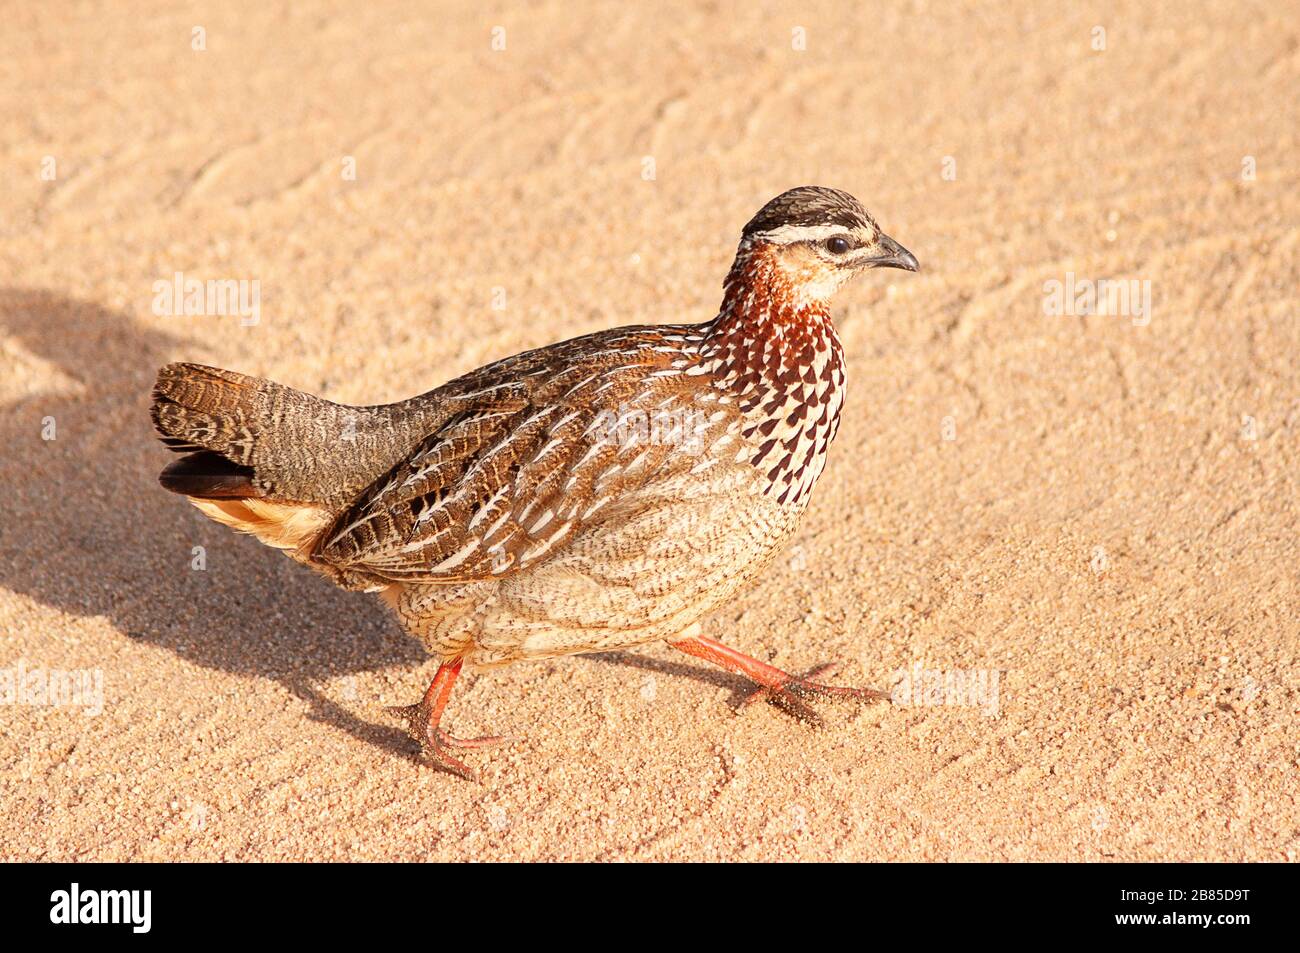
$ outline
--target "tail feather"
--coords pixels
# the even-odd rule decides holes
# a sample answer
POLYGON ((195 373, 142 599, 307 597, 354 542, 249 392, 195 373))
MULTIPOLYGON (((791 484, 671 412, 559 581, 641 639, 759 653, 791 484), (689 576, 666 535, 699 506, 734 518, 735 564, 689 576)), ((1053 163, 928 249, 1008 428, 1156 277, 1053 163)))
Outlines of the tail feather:
POLYGON ((162 440, 170 449, 179 452, 214 451, 243 466, 253 463, 253 430, 265 404, 265 388, 270 382, 219 369, 184 362, 165 365, 160 371, 153 392, 151 414, 155 429, 162 440))
POLYGON ((167 465, 158 478, 164 489, 183 495, 209 518, 254 537, 327 574, 349 589, 381 589, 388 583, 357 571, 336 569, 313 558, 316 541, 353 499, 429 434, 430 420, 446 418, 438 401, 369 407, 343 406, 274 382, 197 364, 175 363, 161 367, 153 390, 151 412, 154 427, 163 445, 184 456, 167 465))
POLYGON ((331 502, 330 493, 341 489, 327 461, 348 418, 358 419, 364 409, 347 408, 271 381, 198 364, 172 363, 161 368, 152 393, 151 418, 160 440, 172 451, 190 455, 166 468, 160 479, 165 488, 190 496, 221 498, 259 497, 300 502, 331 502))
POLYGON ((327 427, 341 407, 273 382, 196 364, 176 363, 161 368, 153 391, 152 420, 159 437, 170 450, 187 454, 164 468, 158 480, 165 489, 185 496, 208 517, 275 547, 288 550, 302 562, 316 536, 330 521, 331 509, 323 503, 330 487, 312 467, 321 456, 303 434, 323 424, 327 427))
POLYGON ((194 498, 217 499, 238 499, 268 495, 265 481, 256 481, 254 434, 263 403, 263 386, 271 383, 229 371, 194 364, 176 363, 161 368, 153 391, 152 420, 161 441, 174 452, 189 454, 166 467, 158 479, 167 490, 194 498))
POLYGON ((167 490, 183 495, 205 499, 242 499, 263 496, 262 492, 253 483, 254 469, 234 462, 218 453, 208 450, 200 450, 168 465, 159 476, 159 482, 167 490))

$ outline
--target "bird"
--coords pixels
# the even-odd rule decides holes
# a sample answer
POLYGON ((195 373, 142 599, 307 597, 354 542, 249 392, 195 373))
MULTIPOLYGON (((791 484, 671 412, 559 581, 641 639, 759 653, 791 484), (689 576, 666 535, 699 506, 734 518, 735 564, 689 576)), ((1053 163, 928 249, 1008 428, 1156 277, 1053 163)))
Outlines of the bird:
POLYGON ((793 675, 703 634, 701 619, 759 574, 794 532, 826 463, 845 399, 845 357, 830 314, 830 299, 853 277, 873 268, 919 269, 916 258, 882 230, 856 197, 837 189, 805 185, 776 195, 744 227, 716 316, 706 322, 631 326, 604 330, 499 359, 416 397, 383 405, 345 406, 272 381, 195 363, 170 363, 160 369, 152 395, 151 420, 162 443, 181 455, 159 474, 162 488, 184 496, 206 516, 280 550, 346 589, 378 593, 404 628, 440 663, 421 701, 394 709, 427 762, 469 780, 479 777, 455 752, 510 743, 505 736, 458 740, 440 725, 461 670, 662 643, 751 680, 759 697, 816 722, 808 701, 821 697, 878 700, 885 693, 819 682, 832 665, 793 675))

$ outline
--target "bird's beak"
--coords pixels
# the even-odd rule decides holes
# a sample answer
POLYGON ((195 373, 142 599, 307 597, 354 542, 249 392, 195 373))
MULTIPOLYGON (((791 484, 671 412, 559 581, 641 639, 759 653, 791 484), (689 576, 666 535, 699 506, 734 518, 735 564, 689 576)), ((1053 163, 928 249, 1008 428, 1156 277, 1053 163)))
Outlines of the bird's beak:
POLYGON ((864 264, 868 267, 882 267, 897 268, 914 272, 918 271, 920 265, 914 255, 893 239, 882 233, 876 241, 881 253, 865 260, 864 264))

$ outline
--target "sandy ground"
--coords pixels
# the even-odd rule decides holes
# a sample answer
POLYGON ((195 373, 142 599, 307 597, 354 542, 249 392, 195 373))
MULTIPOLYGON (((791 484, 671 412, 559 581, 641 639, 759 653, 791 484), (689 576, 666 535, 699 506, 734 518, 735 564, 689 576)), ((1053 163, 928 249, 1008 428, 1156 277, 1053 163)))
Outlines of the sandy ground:
POLYGON ((611 3, 577 16, 566 2, 507 7, 242 3, 180 9, 167 3, 7 5, 0 41, 0 480, 0 665, 65 682, 82 669, 102 680, 102 713, 15 692, 0 710, 0 857, 23 859, 1295 859, 1300 850, 1297 796, 1300 207, 1297 184, 1300 23, 1286 5, 1130 2, 1062 13, 1036 4, 850 3, 810 7, 683 5, 649 16, 611 3), (757 585, 707 620, 706 632, 793 670, 841 658, 844 681, 892 688, 904 669, 999 680, 978 705, 944 694, 857 709, 831 703, 817 732, 764 705, 736 710, 743 684, 664 648, 523 665, 464 678, 448 719, 456 733, 511 732, 526 739, 508 751, 472 755, 482 788, 421 767, 381 706, 414 701, 435 666, 371 597, 343 593, 274 552, 212 523, 154 483, 169 455, 151 438, 145 407, 155 367, 176 358, 233 367, 351 403, 396 400, 519 349, 617 324, 711 318, 741 225, 772 194, 808 182, 848 188, 922 261, 924 272, 868 275, 838 302, 851 388, 839 440, 797 540, 757 585), (155 282, 175 275, 260 282, 260 317, 155 315, 155 282), (1150 313, 1049 315, 1044 285, 1069 275, 1150 282, 1150 313))

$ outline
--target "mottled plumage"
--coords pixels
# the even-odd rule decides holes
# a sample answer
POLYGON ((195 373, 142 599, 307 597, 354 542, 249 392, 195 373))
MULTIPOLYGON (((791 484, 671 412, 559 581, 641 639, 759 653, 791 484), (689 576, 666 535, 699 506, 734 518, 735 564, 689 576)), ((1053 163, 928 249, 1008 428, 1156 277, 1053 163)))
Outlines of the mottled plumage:
POLYGON ((698 636, 697 620, 756 574, 795 528, 823 468, 844 399, 844 359, 828 310, 830 297, 851 275, 868 266, 916 267, 915 259, 885 235, 852 196, 834 190, 802 187, 773 198, 745 227, 717 318, 702 325, 627 326, 509 356, 407 401, 375 407, 341 406, 268 381, 187 363, 163 367, 154 392, 153 421, 165 444, 188 455, 165 469, 160 481, 216 519, 280 548, 348 588, 381 592, 404 626, 445 662, 422 704, 403 710, 427 755, 460 774, 469 771, 444 749, 455 743, 436 726, 462 663, 479 666, 641 644, 659 639, 755 678, 768 693, 793 706, 792 692, 872 695, 796 679, 698 636))

